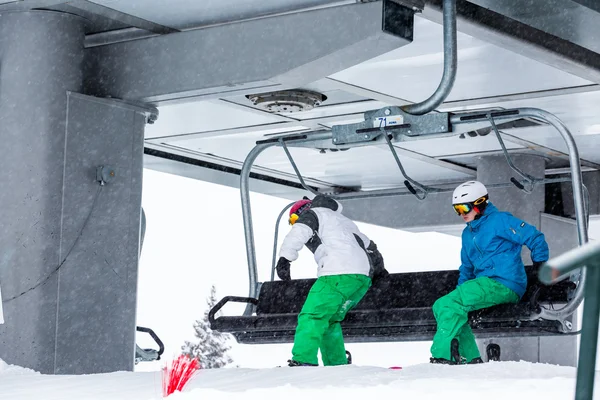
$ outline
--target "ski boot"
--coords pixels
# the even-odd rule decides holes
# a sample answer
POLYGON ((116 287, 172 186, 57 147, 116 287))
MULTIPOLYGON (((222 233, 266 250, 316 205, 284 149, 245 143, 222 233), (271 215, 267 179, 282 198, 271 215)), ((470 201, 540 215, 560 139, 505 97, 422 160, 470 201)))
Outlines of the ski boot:
POLYGON ((305 363, 299 362, 295 360, 288 360, 288 366, 290 367, 309 366, 316 367, 319 365, 315 364, 305 363))
POLYGON ((468 364, 479 364, 484 363, 484 362, 481 357, 477 357, 473 359, 470 361, 466 363, 468 364))
POLYGON ((501 350, 499 345, 491 343, 487 345, 486 350, 488 361, 500 361, 501 350))
POLYGON ((435 364, 458 365, 462 363, 461 358, 459 352, 459 343, 457 339, 452 339, 450 349, 451 357, 450 355, 450 360, 442 358, 438 358, 432 357, 430 359, 430 363, 435 364))
POLYGON ((345 351, 347 358, 347 364, 352 364, 352 357, 351 353, 347 350, 345 351))

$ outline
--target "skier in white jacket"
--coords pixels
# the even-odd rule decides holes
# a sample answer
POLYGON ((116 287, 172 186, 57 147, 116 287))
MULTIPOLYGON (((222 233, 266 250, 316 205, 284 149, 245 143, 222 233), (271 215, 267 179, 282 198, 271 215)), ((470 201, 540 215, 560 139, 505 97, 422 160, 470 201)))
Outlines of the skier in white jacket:
POLYGON ((290 280, 290 263, 298 258, 298 253, 305 244, 313 254, 318 267, 317 272, 318 279, 313 285, 299 314, 292 352, 293 358, 287 362, 289 366, 318 366, 317 354, 320 348, 324 366, 348 364, 340 323, 346 315, 364 296, 371 285, 371 276, 379 277, 387 274, 383 264, 383 259, 377 248, 376 244, 360 231, 354 222, 341 214, 342 206, 335 200, 323 195, 318 195, 311 201, 306 198, 295 203, 290 211, 290 223, 292 227, 282 244, 276 269, 280 280, 290 280))

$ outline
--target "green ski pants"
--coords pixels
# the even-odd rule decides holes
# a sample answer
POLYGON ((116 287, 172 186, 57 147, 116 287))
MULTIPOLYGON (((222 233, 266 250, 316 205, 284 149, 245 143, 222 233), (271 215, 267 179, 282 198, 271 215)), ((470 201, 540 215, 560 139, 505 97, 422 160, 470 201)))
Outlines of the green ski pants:
POLYGON ((455 338, 459 340, 459 354, 469 362, 475 358, 480 357, 480 353, 475 341, 473 333, 468 323, 468 312, 505 303, 515 303, 519 302, 519 296, 512 290, 488 277, 482 277, 467 281, 448 294, 438 299, 433 306, 433 311, 437 324, 437 330, 431 348, 432 357, 451 360, 451 341, 455 338))
POLYGON ((311 288, 299 316, 294 339, 294 345, 292 351, 294 361, 318 365, 318 350, 321 350, 322 361, 325 366, 342 365, 347 364, 344 342, 340 323, 345 317, 347 312, 357 305, 364 296, 371 285, 371 280, 368 276, 357 274, 346 274, 319 277, 311 288))

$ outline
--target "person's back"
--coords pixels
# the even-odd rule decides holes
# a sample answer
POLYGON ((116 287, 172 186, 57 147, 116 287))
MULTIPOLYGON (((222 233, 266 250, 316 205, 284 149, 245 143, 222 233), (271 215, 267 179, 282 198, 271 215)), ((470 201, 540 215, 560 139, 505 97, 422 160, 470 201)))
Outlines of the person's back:
POLYGON ((342 210, 341 204, 331 198, 323 196, 316 196, 312 203, 311 208, 297 222, 305 223, 318 234, 322 244, 313 253, 318 266, 318 276, 345 274, 356 274, 369 275, 370 265, 365 249, 369 244, 369 239, 361 233, 354 222, 341 214, 342 210), (316 216, 316 225, 311 215, 312 213, 316 216))

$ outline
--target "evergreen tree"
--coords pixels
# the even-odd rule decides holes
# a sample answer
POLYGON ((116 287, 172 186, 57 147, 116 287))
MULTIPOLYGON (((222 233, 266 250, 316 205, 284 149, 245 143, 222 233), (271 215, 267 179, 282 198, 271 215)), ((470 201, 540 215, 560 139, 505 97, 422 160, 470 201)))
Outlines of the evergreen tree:
POLYGON ((215 285, 211 289, 210 297, 206 299, 208 307, 201 320, 197 320, 194 324, 195 335, 198 340, 196 343, 186 341, 182 348, 183 353, 198 360, 203 369, 221 368, 233 362, 232 358, 227 353, 231 347, 228 343, 231 337, 230 335, 211 330, 208 318, 209 312, 217 302, 215 285))

